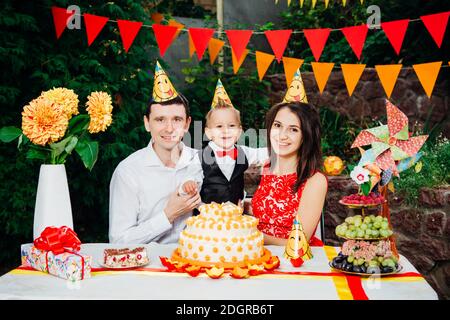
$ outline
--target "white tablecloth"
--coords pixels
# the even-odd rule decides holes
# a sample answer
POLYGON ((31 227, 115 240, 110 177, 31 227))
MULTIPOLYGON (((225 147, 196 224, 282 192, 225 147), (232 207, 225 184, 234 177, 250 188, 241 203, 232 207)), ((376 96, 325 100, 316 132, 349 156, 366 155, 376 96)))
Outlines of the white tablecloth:
MULTIPOLYGON (((305 262, 301 268, 295 268, 282 256, 284 247, 266 246, 275 255, 279 255, 281 262, 279 270, 284 273, 262 275, 245 279, 234 279, 227 275, 220 279, 214 280, 203 274, 195 278, 183 273, 148 271, 132 271, 109 272, 97 271, 92 273, 92 277, 78 282, 71 282, 40 272, 15 269, 0 278, 0 299, 170 299, 191 300, 200 299, 207 300, 216 299, 237 300, 250 299, 254 300, 303 299, 338 299, 352 296, 345 288, 346 277, 333 277, 324 247, 312 247, 314 259, 305 262), (344 288, 338 288, 343 282, 344 288)), ((409 277, 362 279, 361 283, 365 295, 370 299, 438 299, 437 294, 423 278, 417 275, 409 277)), ((150 263, 146 268, 163 268, 159 256, 170 257, 176 245, 164 245, 152 243, 145 245, 151 258, 150 263)), ((80 253, 93 255, 93 268, 100 268, 99 264, 105 248, 119 246, 110 244, 83 244, 80 253)), ((401 255, 400 262, 403 267, 402 273, 417 272, 408 260, 401 255)), ((339 253, 339 248, 334 249, 339 253)))

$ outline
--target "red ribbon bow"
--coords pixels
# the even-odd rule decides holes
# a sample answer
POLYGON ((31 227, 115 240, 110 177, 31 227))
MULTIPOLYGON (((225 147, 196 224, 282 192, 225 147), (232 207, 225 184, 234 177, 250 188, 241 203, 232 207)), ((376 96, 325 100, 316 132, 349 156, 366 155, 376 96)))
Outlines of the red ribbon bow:
POLYGON ((218 157, 223 157, 228 156, 234 160, 236 160, 237 156, 237 149, 235 148, 227 151, 217 151, 216 153, 218 157))
POLYGON ((59 228, 55 227, 46 227, 39 237, 34 242, 35 247, 40 250, 47 251, 52 251, 56 255, 65 252, 67 248, 68 248, 74 251, 80 251, 81 242, 78 238, 76 233, 73 230, 66 226, 64 226, 59 228))

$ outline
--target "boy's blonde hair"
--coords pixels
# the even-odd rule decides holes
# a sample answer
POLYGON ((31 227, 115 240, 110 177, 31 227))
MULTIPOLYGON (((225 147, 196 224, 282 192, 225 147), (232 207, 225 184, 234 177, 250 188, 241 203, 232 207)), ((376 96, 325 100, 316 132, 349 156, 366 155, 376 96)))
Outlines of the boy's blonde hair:
POLYGON ((218 98, 218 102, 216 106, 214 108, 210 109, 206 116, 206 127, 209 127, 212 115, 216 109, 230 109, 235 112, 236 116, 238 120, 239 125, 241 126, 240 113, 240 111, 236 109, 235 109, 233 105, 220 98, 218 98))

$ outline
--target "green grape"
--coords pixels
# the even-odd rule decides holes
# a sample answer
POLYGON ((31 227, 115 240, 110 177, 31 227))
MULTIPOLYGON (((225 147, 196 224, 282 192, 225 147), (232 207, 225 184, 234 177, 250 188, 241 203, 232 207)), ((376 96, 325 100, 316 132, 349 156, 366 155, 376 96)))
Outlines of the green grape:
POLYGON ((363 238, 365 234, 364 230, 358 229, 357 232, 357 237, 359 238, 363 238))
POLYGON ((345 234, 346 239, 347 238, 351 238, 352 231, 351 230, 347 230, 345 234))
POLYGON ((365 216, 367 217, 364 217, 364 221, 363 221, 366 225, 370 223, 371 223, 371 218, 369 216, 365 216))
POLYGON ((351 225, 355 222, 354 221, 353 217, 347 217, 345 220, 345 222, 351 225))
POLYGON ((368 227, 369 226, 365 223, 362 223, 360 227, 362 230, 366 230, 368 227))
POLYGON ((373 238, 378 238, 379 236, 380 235, 378 230, 372 230, 372 232, 371 233, 373 238))
POLYGON ((354 231, 350 231, 350 238, 355 238, 356 236, 356 232, 354 231))
POLYGON ((381 225, 382 224, 378 221, 374 222, 373 225, 374 229, 380 229, 381 225))
POLYGON ((373 228, 373 224, 371 223, 368 224, 368 229, 372 230, 373 228))
POLYGON ((358 265, 363 265, 365 261, 363 258, 359 258, 358 261, 358 265))
POLYGON ((370 237, 372 233, 372 230, 368 229, 366 230, 365 231, 365 235, 369 236, 370 237))
POLYGON ((377 258, 378 262, 382 263, 381 262, 385 259, 383 257, 379 257, 377 258))
POLYGON ((354 256, 351 255, 347 257, 347 261, 350 263, 352 263, 354 260, 354 256))
POLYGON ((390 224, 386 221, 383 221, 381 224, 381 229, 386 230, 388 229, 389 225, 390 224))
POLYGON ((355 227, 360 227, 362 223, 361 219, 357 219, 353 221, 355 222, 354 223, 355 227))
POLYGON ((389 235, 388 230, 380 230, 380 236, 384 238, 388 237, 389 235))
POLYGON ((372 260, 369 262, 369 266, 373 267, 377 267, 379 264, 380 263, 376 260, 372 260))
POLYGON ((366 233, 364 236, 364 239, 370 239, 370 235, 368 233, 367 235, 367 231, 368 231, 370 230, 366 230, 366 233))
POLYGON ((380 222, 380 224, 383 220, 383 217, 381 216, 376 216, 375 221, 380 222))
POLYGON ((383 222, 388 222, 388 221, 387 217, 383 217, 383 222))
POLYGON ((370 216, 372 223, 375 222, 376 217, 374 216, 376 215, 370 215, 370 216))
POLYGON ((354 229, 355 231, 355 226, 354 225, 350 225, 349 228, 349 230, 353 231, 354 229))
POLYGON ((393 233, 393 231, 389 229, 390 230, 386 230, 388 231, 388 236, 391 236, 393 233))
POLYGON ((341 229, 343 232, 347 231, 348 227, 347 224, 343 223, 345 224, 342 224, 340 225, 341 229))

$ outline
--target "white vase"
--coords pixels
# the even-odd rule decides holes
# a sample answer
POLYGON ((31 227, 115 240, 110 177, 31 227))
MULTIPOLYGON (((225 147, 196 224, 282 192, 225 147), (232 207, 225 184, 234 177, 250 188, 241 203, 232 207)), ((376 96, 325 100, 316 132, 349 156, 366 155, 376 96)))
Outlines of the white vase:
POLYGON ((63 164, 52 164, 48 165, 44 164, 40 168, 39 180, 37 190, 34 216, 33 239, 38 238, 43 230, 48 226, 53 226, 57 227, 66 226, 73 229, 73 223, 71 205, 67 177, 65 167, 63 164))

